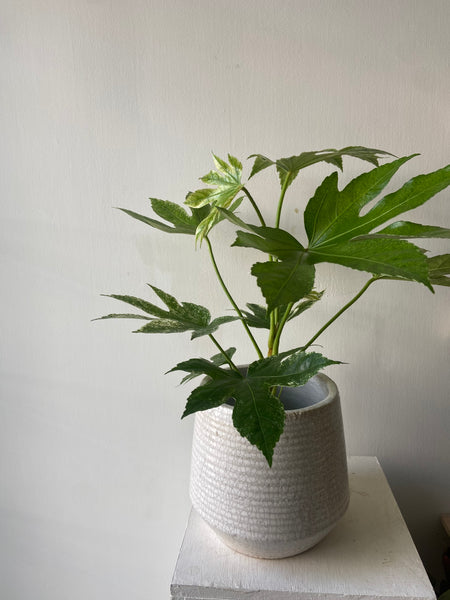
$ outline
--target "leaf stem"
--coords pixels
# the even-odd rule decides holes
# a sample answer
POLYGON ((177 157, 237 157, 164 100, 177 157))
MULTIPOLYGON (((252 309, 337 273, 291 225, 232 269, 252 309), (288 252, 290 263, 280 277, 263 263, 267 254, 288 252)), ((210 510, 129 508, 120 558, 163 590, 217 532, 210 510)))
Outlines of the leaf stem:
POLYGON ((377 276, 373 276, 353 298, 346 304, 325 324, 302 348, 303 351, 307 349, 325 330, 349 308, 360 298, 373 282, 377 281, 381 277, 377 276))
POLYGON ((286 177, 286 178, 282 187, 280 196, 277 209, 275 228, 279 228, 280 224, 281 214, 283 203, 286 192, 289 185, 289 177, 286 177))
POLYGON ((273 346, 273 353, 276 355, 279 351, 279 345, 281 334, 285 325, 287 321, 291 310, 294 304, 293 302, 288 304, 286 309, 284 313, 278 326, 273 346))
POLYGON ((210 255, 216 274, 221 285, 227 297, 240 318, 241 321, 260 359, 262 359, 263 355, 245 320, 245 318, 242 313, 238 306, 232 297, 219 271, 213 252, 211 243, 207 235, 205 239, 208 245, 210 255))
POLYGON ((226 360, 232 370, 237 371, 235 372, 240 373, 238 368, 237 367, 233 362, 226 352, 222 347, 217 340, 213 335, 214 334, 208 334, 213 343, 214 343, 226 360))
POLYGON ((250 193, 246 187, 243 187, 242 190, 247 196, 255 211, 261 223, 261 225, 265 227, 266 225, 265 221, 255 201, 250 193))

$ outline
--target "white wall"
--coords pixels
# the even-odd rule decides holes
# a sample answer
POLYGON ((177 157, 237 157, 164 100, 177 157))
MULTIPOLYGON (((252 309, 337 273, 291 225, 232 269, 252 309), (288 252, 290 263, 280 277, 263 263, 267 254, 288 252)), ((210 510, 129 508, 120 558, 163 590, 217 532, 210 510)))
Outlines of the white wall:
MULTIPOLYGON (((205 249, 195 252, 190 237, 165 236, 125 217, 111 207, 123 206, 147 212, 149 195, 181 202, 211 165, 210 151, 241 157, 257 151, 275 158, 308 150, 357 144, 382 148, 399 155, 423 153, 404 167, 399 184, 414 174, 438 168, 448 161, 449 108, 450 4, 445 0, 254 0, 127 0, 3 0, 0 6, 2 186, 1 280, 2 284, 0 553, 0 596, 6 599, 165 598, 189 507, 187 488, 192 420, 179 421, 186 394, 175 376, 162 374, 182 358, 213 353, 205 339, 191 344, 187 336, 133 336, 128 322, 89 322, 94 317, 120 308, 100 292, 147 294, 146 282, 152 282, 183 299, 206 304, 216 316, 229 308, 213 277, 205 249)), ((433 297, 422 285, 384 282, 371 289, 356 308, 323 336, 324 354, 351 364, 328 370, 341 389, 349 453, 378 455, 428 569, 438 575, 442 537, 437 519, 440 512, 450 510, 449 373, 448 367, 450 326, 448 289, 440 288, 433 297)), ((329 292, 324 303, 287 336, 286 343, 300 344, 361 287, 364 274, 325 266, 318 277, 329 292)), ((247 274, 252 257, 227 248, 232 231, 226 227, 215 233, 218 259, 239 301, 258 301, 258 290, 247 274)), ((285 226, 300 234, 294 209, 302 207, 327 170, 316 166, 299 179, 286 202, 285 226)), ((413 216, 426 223, 449 226, 448 193, 443 193, 413 216)), ((266 172, 254 188, 266 211, 274 205, 277 185, 274 173, 266 172)), ((251 359, 251 349, 237 324, 223 331, 223 344, 240 344, 239 362, 251 359)), ((355 174, 364 165, 348 160, 345 178, 355 174)), ((443 253, 445 247, 435 242, 432 249, 443 253)))

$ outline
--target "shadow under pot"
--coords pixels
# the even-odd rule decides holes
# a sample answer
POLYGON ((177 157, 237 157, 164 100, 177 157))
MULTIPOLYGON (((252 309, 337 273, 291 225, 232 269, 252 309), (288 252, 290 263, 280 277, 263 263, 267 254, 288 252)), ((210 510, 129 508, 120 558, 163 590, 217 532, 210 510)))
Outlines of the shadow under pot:
POLYGON ((232 402, 196 414, 193 438, 190 488, 191 501, 195 510, 227 546, 249 556, 272 559, 289 557, 301 553, 315 545, 331 531, 346 511, 349 500, 349 491, 345 444, 339 396, 335 383, 325 375, 319 374, 309 380, 306 385, 294 388, 284 388, 280 398, 286 410, 285 428, 275 448, 271 469, 262 454, 236 431, 232 422, 232 402))

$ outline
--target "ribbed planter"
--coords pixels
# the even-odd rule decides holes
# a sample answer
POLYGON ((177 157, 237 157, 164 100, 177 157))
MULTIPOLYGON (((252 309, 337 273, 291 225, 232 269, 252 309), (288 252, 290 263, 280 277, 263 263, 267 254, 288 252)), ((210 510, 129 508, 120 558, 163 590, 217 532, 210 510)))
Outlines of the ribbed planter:
POLYGON ((285 429, 275 449, 272 468, 268 466, 262 454, 237 432, 232 423, 232 406, 225 404, 217 408, 196 414, 193 441, 190 494, 193 506, 204 520, 228 546, 241 553, 260 558, 283 558, 303 552, 313 546, 328 534, 345 512, 349 498, 348 479, 344 435, 338 390, 334 382, 323 374, 318 374, 302 387, 285 389, 281 398, 286 408, 285 429))

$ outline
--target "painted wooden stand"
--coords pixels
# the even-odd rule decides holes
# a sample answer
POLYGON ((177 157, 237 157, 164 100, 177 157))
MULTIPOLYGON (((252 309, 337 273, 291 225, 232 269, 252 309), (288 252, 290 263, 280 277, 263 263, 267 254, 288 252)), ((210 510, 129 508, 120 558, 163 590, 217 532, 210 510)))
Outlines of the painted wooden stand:
POLYGON ((171 600, 243 600, 247 598, 254 600, 383 600, 435 600, 434 593, 401 514, 378 462, 375 457, 351 457, 349 461, 351 497, 349 510, 336 528, 320 544, 308 551, 295 557, 278 560, 254 559, 235 552, 226 547, 193 511, 190 518, 175 570, 171 587, 171 600))

